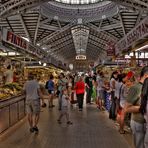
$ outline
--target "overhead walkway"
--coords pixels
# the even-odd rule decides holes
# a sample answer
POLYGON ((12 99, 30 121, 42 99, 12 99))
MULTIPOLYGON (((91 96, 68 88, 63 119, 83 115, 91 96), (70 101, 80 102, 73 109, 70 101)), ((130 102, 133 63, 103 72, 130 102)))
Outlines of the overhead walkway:
POLYGON ((77 107, 74 107, 74 108, 70 110, 70 116, 73 123, 73 125, 67 125, 65 120, 60 126, 57 122, 57 120, 59 113, 57 107, 50 109, 46 108, 42 109, 41 114, 41 116, 39 124, 39 130, 40 130, 38 135, 29 132, 28 125, 26 118, 19 126, 17 125, 11 129, 11 133, 10 131, 5 138, 1 137, 0 144, 0 148, 132 148, 131 143, 130 145, 131 139, 131 135, 129 134, 125 136, 126 135, 120 135, 115 125, 112 121, 108 119, 108 115, 105 111, 101 112, 97 110, 95 105, 87 105, 89 106, 85 106, 84 110, 82 112, 78 111, 77 107))

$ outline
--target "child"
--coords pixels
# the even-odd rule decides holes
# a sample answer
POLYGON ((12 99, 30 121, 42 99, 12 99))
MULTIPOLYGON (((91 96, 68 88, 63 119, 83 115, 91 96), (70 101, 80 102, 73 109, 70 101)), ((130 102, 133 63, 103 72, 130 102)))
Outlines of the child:
POLYGON ((67 88, 63 89, 63 93, 61 102, 62 106, 61 104, 61 110, 60 115, 58 121, 59 124, 63 123, 61 121, 61 120, 63 116, 65 116, 67 120, 67 124, 71 125, 72 123, 73 122, 69 121, 69 115, 68 110, 69 98, 67 89, 65 89, 67 88))

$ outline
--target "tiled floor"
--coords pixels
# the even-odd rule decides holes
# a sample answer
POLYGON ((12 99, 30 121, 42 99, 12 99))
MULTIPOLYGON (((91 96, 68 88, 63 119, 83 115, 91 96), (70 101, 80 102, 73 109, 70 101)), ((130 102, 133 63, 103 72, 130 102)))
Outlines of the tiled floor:
POLYGON ((109 120, 106 112, 100 112, 96 109, 95 105, 88 105, 90 106, 86 106, 82 112, 78 111, 76 107, 75 107, 71 110, 70 111, 70 115, 72 122, 73 120, 73 125, 67 125, 64 121, 60 126, 57 122, 58 115, 59 113, 57 107, 56 107, 52 109, 47 109, 49 108, 42 109, 41 116, 39 124, 39 127, 40 131, 38 135, 29 132, 27 122, 23 124, 12 133, 2 140, 0 142, 0 148, 130 148, 129 143, 126 139, 130 140, 128 139, 132 137, 130 135, 129 138, 125 138, 124 136, 119 134, 115 125, 111 120, 109 120))

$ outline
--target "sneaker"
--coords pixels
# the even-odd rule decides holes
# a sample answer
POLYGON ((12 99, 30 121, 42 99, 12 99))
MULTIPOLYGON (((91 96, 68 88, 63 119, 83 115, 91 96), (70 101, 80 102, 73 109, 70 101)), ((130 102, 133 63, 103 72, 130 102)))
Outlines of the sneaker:
POLYGON ((33 127, 33 130, 35 131, 36 135, 39 131, 38 127, 33 127))
POLYGON ((73 123, 70 121, 67 122, 68 125, 72 125, 73 123))
POLYGON ((33 133, 34 132, 34 128, 30 128, 30 132, 33 133))

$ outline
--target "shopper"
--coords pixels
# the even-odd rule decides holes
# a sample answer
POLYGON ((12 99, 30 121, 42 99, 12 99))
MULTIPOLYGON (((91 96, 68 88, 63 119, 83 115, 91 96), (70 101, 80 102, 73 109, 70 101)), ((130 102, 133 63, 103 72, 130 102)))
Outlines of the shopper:
POLYGON ((144 118, 139 111, 139 107, 141 102, 141 96, 140 98, 143 83, 146 78, 148 78, 148 66, 145 66, 142 70, 140 76, 140 81, 130 88, 127 96, 127 102, 125 106, 125 113, 131 112, 132 113, 131 122, 131 127, 133 135, 135 147, 138 148, 144 148, 144 143, 145 129, 144 122, 145 122, 144 118))
POLYGON ((49 95, 49 108, 55 107, 55 105, 53 105, 53 101, 55 92, 55 86, 53 85, 55 85, 53 80, 54 78, 52 74, 51 73, 49 80, 46 85, 47 85, 47 87, 49 95))
POLYGON ((85 90, 85 84, 83 80, 83 78, 84 77, 80 76, 78 82, 76 82, 75 89, 78 103, 79 109, 79 111, 82 111, 83 107, 83 103, 85 90))
POLYGON ((65 87, 62 91, 61 104, 61 109, 59 119, 57 120, 59 124, 63 123, 61 121, 62 117, 64 117, 65 116, 67 120, 67 124, 72 124, 72 123, 69 119, 69 114, 68 110, 69 100, 68 91, 65 87))
POLYGON ((45 84, 43 80, 42 81, 41 77, 38 77, 37 81, 38 81, 40 87, 41 95, 40 94, 41 105, 43 108, 46 107, 45 99, 49 99, 49 96, 47 90, 45 88, 45 84))
POLYGON ((86 89, 87 94, 86 95, 86 102, 87 104, 91 104, 92 88, 93 87, 92 82, 93 79, 91 75, 91 73, 90 71, 88 75, 85 79, 86 89))
POLYGON ((125 133, 124 128, 125 119, 126 119, 124 115, 124 109, 125 105, 128 92, 130 87, 133 86, 133 85, 135 81, 134 74, 132 73, 133 74, 129 76, 129 72, 127 75, 123 74, 121 75, 120 73, 119 77, 119 81, 121 84, 120 86, 118 98, 119 102, 119 106, 118 111, 117 120, 119 124, 119 130, 120 134, 124 134, 125 133))
POLYGON ((115 114, 117 114, 118 109, 119 111, 120 105, 120 100, 119 96, 120 98, 119 94, 120 96, 120 91, 122 87, 122 83, 123 85, 122 80, 122 74, 118 74, 117 81, 116 79, 115 86, 115 95, 116 105, 116 109, 115 114))
POLYGON ((30 127, 30 132, 34 132, 38 133, 39 130, 38 129, 37 125, 39 120, 40 108, 40 95, 41 93, 39 85, 37 81, 38 80, 35 80, 33 75, 31 74, 29 74, 28 80, 24 85, 23 89, 26 96, 26 109, 28 120, 30 127))
POLYGON ((5 84, 10 83, 14 82, 13 81, 13 75, 14 75, 12 70, 11 69, 11 65, 8 65, 7 69, 4 73, 4 80, 5 84))
POLYGON ((104 80, 104 76, 103 72, 100 72, 99 76, 97 80, 97 93, 98 103, 98 107, 100 110, 104 110, 106 108, 104 108, 105 94, 105 89, 104 80))
POLYGON ((118 76, 118 72, 116 71, 114 71, 111 76, 110 82, 111 94, 111 106, 109 116, 110 119, 116 120, 116 105, 115 90, 115 84, 118 76))
POLYGON ((142 116, 143 114, 146 121, 146 131, 145 135, 144 144, 145 148, 148 148, 148 78, 146 78, 143 85, 141 96, 142 100, 141 101, 140 111, 142 114, 142 116))
POLYGON ((58 100, 59 98, 59 110, 61 110, 61 104, 62 94, 62 90, 66 88, 67 88, 68 81, 65 76, 64 73, 60 73, 58 83, 59 96, 58 100))
POLYGON ((92 100, 90 101, 95 102, 96 102, 97 98, 97 84, 96 79, 97 81, 97 76, 95 72, 92 77, 92 95, 91 96, 92 100))
POLYGON ((73 85, 73 77, 71 76, 69 76, 68 81, 68 93, 71 101, 72 97, 71 98, 72 95, 72 91, 74 86, 73 85))

